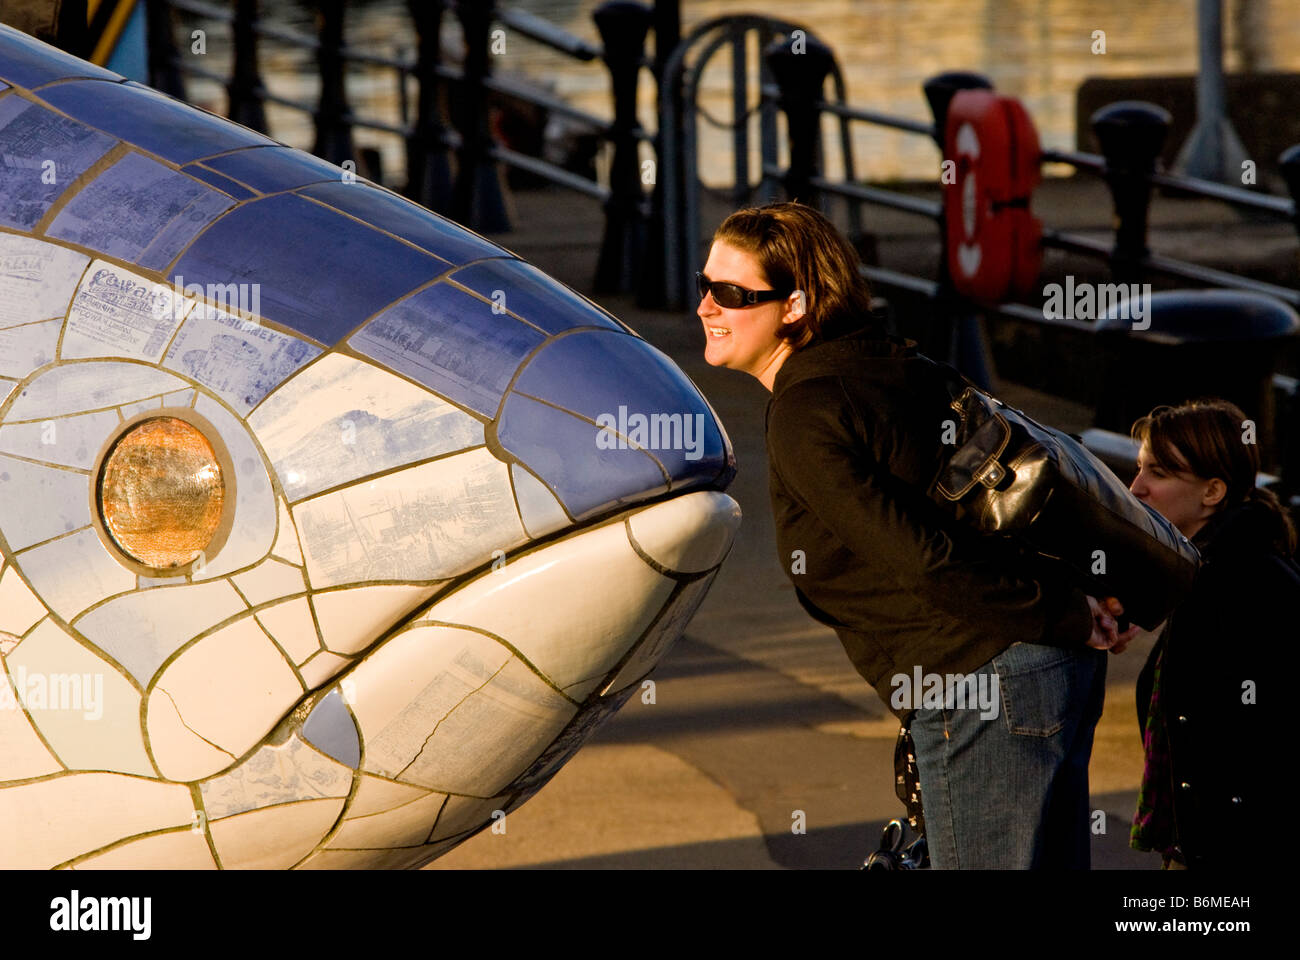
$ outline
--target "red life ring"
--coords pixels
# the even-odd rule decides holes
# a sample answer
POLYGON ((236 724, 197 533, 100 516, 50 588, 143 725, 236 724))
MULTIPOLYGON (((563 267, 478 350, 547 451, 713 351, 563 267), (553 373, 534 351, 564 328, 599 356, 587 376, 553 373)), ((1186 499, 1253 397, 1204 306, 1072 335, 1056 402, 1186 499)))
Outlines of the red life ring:
POLYGON ((944 205, 947 235, 948 267, 955 290, 978 301, 996 302, 1032 291, 1041 266, 1041 222, 1030 213, 1030 197, 1041 179, 1039 141, 1031 117, 1018 100, 981 89, 957 91, 950 104, 945 129, 945 160, 955 161, 955 179, 944 183, 944 205))

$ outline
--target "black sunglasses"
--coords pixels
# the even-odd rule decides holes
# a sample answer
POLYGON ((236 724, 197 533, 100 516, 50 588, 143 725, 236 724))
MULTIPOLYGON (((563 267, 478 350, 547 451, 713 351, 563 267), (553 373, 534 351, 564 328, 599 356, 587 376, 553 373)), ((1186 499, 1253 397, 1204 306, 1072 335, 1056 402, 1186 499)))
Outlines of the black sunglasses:
POLYGON ((697 289, 701 300, 708 293, 712 293, 714 301, 719 307, 735 309, 770 301, 783 299, 789 296, 792 291, 761 290, 751 290, 734 283, 710 280, 701 272, 696 272, 697 289))

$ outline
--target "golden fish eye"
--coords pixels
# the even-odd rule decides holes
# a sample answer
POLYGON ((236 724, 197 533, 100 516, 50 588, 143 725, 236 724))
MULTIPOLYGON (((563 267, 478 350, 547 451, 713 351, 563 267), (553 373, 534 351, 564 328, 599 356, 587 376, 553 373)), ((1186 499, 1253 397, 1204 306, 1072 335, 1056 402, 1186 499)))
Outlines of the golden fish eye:
POLYGON ((173 571, 193 563, 211 543, 221 523, 227 493, 222 469, 212 445, 194 425, 176 417, 160 416, 141 421, 124 432, 113 445, 103 462, 98 483, 98 508, 104 527, 116 546, 131 560, 158 571, 173 571))

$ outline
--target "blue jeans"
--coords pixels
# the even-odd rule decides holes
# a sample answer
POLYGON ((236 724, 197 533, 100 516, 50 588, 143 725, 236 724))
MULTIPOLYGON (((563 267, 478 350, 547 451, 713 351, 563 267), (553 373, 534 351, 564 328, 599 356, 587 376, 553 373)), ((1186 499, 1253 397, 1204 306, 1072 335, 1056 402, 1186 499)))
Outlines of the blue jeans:
POLYGON ((1102 712, 1107 653, 1089 648, 1074 650, 1028 643, 1014 643, 975 672, 995 675, 1001 698, 997 717, 982 719, 980 709, 922 709, 915 711, 910 728, 915 747, 925 826, 932 866, 941 869, 1088 869, 1090 865, 1090 822, 1088 768, 1095 726, 1102 712))

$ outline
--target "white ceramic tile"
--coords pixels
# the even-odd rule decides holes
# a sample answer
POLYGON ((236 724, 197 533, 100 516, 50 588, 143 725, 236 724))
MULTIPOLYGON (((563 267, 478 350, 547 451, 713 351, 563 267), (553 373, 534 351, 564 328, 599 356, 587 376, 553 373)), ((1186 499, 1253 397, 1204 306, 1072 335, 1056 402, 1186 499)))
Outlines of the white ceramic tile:
POLYGON ((536 539, 568 526, 571 522, 553 493, 538 479, 517 464, 513 464, 511 468, 516 498, 525 529, 531 538, 536 539))
POLYGON ((47 611, 23 581, 14 565, 8 565, 0 578, 0 630, 20 636, 26 633, 47 611))
POLYGON ((427 839, 445 799, 443 795, 435 793, 390 810, 358 818, 346 819, 328 843, 326 848, 352 848, 359 849, 393 847, 409 847, 421 844, 427 839))
POLYGON ((46 869, 131 835, 193 823, 194 809, 188 786, 181 784, 169 784, 113 773, 92 772, 71 774, 17 786, 0 788, 0 869, 46 869))
POLYGON ((353 771, 321 753, 305 742, 295 733, 282 744, 263 746, 233 769, 200 785, 205 811, 210 821, 255 809, 304 799, 341 798, 347 797, 352 787, 353 771))
POLYGON ((0 527, 11 549, 16 551, 87 526, 90 522, 89 490, 91 481, 88 474, 31 463, 0 455, 0 527))
POLYGON ((434 605, 421 619, 473 626, 502 637, 557 686, 579 701, 619 662, 665 604, 676 582, 654 571, 634 553, 622 524, 611 524, 565 538, 481 576, 434 605))
POLYGON ((171 584, 116 598, 77 619, 73 625, 81 634, 124 666, 142 686, 146 685, 166 659, 182 646, 207 629, 247 609, 244 603, 228 582, 224 580, 201 584, 189 584, 173 579, 171 584))
POLYGON ((716 573, 712 573, 688 584, 672 600, 663 614, 612 680, 602 688, 601 695, 606 696, 617 692, 645 677, 662 658, 671 645, 680 637, 709 590, 716 573))
POLYGON ((232 315, 221 309, 202 306, 189 313, 162 364, 198 381, 216 393, 243 416, 296 370, 320 354, 321 349, 291 335, 232 315))
POLYGON ((69 622, 94 603, 114 595, 136 589, 136 577, 109 554, 93 528, 27 550, 18 555, 17 563, 36 593, 50 609, 69 622))
MULTIPOLYGON (((529 767, 575 715, 576 708, 547 685, 517 659, 513 659, 480 690, 475 691, 447 714, 417 747, 400 779, 443 791, 483 796, 500 792, 529 767)), ((380 751, 394 749, 401 735, 400 724, 397 730, 381 732, 378 742, 366 742, 380 751)), ((420 704, 412 704, 412 714, 418 712, 420 704)))
POLYGON ((348 659, 326 651, 320 651, 300 666, 300 672, 306 685, 310 689, 318 688, 354 662, 348 659))
POLYGON ((291 502, 356 479, 484 443, 483 424, 425 390, 371 364, 340 354, 332 354, 313 364, 266 399, 249 420, 275 466, 284 489, 291 502))
POLYGON ((322 850, 315 853, 298 869, 359 870, 405 870, 419 868, 442 853, 441 845, 424 845, 417 848, 373 850, 322 850))
POLYGON ((268 557, 256 566, 241 574, 236 574, 232 579, 251 605, 256 606, 287 596, 305 593, 307 588, 301 569, 268 557))
POLYGON ((177 297, 171 286, 157 283, 142 275, 102 260, 95 260, 84 274, 68 313, 67 327, 60 351, 62 359, 97 358, 129 358, 153 363, 160 360, 185 314, 194 307, 194 301, 177 297))
POLYGON ((138 869, 195 870, 217 869, 202 829, 190 829, 146 837, 128 842, 103 853, 76 863, 76 870, 134 870, 138 869))
POLYGON ((407 630, 391 638, 373 652, 348 677, 352 682, 348 700, 360 728, 366 752, 364 770, 392 779, 412 760, 431 731, 454 707, 505 667, 511 658, 509 650, 489 637, 467 630, 427 626, 407 630))
POLYGON ((88 470, 92 469, 97 454, 121 422, 116 412, 111 410, 76 416, 54 418, 44 421, 32 421, 0 426, 0 452, 10 453, 23 458, 88 470))
POLYGON ((5 417, 6 422, 26 420, 42 420, 57 416, 78 413, 136 402, 185 387, 185 383, 171 374, 143 364, 104 361, 62 364, 43 373, 20 391, 5 417))
POLYGON ((121 405, 120 407, 116 408, 120 413, 120 419, 124 421, 144 412, 161 409, 163 405, 163 398, 157 397, 135 403, 121 405))
POLYGON ((0 235, 0 327, 64 316, 76 289, 78 281, 90 259, 85 255, 57 245, 32 238, 5 233, 0 235))
POLYGON ((0 377, 0 404, 3 404, 17 386, 18 381, 13 379, 0 377))
POLYGON ((323 839, 333 825, 345 802, 341 799, 319 799, 301 801, 257 810, 210 822, 210 831, 223 869, 287 869, 308 855, 323 839))
POLYGON ((508 550, 527 541, 513 502, 506 465, 480 449, 371 480, 298 504, 293 510, 306 560, 309 579, 314 588, 375 580, 439 580, 458 575, 491 559, 493 549, 508 550))
POLYGON ((362 774, 357 791, 348 807, 345 819, 365 817, 408 804, 412 801, 430 795, 429 791, 416 787, 381 778, 368 774, 362 774))
POLYGON ((18 379, 23 379, 36 369, 54 361, 58 339, 63 323, 60 318, 0 329, 0 373, 18 379))
POLYGON ((436 586, 381 585, 315 593, 311 598, 326 648, 336 653, 347 654, 359 653, 392 628, 396 622, 416 611, 437 590, 436 586))
POLYGON ((207 579, 225 575, 256 563, 269 553, 276 534, 277 504, 266 467, 245 424, 208 396, 200 396, 195 407, 196 412, 212 423, 217 429, 231 456, 236 476, 235 514, 233 527, 226 541, 214 555, 207 557, 205 566, 195 574, 195 579, 207 579))
POLYGON ((40 740, 24 711, 20 708, 13 684, 4 670, 0 668, 0 782, 18 780, 57 772, 62 768, 40 740))
POLYGON ((168 407, 192 408, 196 400, 197 391, 190 389, 165 394, 162 399, 162 405, 168 407))
POLYGON ((320 650, 320 643, 307 598, 301 597, 272 605, 256 613, 256 617, 266 631, 290 656, 296 664, 300 664, 320 650))
POLYGON ((212 775, 233 765, 237 757, 208 743, 185 725, 170 697, 155 692, 148 701, 146 728, 150 747, 161 774, 168 779, 185 782, 198 780, 212 775))
MULTIPOLYGON (((238 757, 274 727, 304 692, 288 664, 251 615, 200 639, 163 670, 150 697, 150 707, 161 695, 169 695, 185 724, 204 739, 238 757)), ((157 757, 162 769, 162 756, 157 757)))
POLYGON ((353 706, 365 743, 365 770, 443 792, 491 796, 505 786, 542 752, 575 713, 575 708, 493 640, 474 632, 440 627, 420 627, 391 638, 350 675, 354 685, 353 706))
POLYGON ((140 695, 121 673, 71 638, 61 626, 47 618, 5 659, 8 672, 24 699, 32 721, 58 758, 70 769, 99 769, 150 776, 156 775, 145 751, 140 721, 140 695))
POLYGON ((649 507, 634 514, 627 521, 636 544, 655 562, 672 571, 684 573, 702 572, 720 564, 730 549, 741 520, 741 509, 731 497, 717 491, 702 491, 684 495, 649 507))
POLYGON ((484 799, 471 797, 453 796, 449 798, 430 839, 434 841, 440 841, 463 833, 491 821, 493 812, 498 809, 504 810, 507 804, 507 797, 503 795, 484 799))
POLYGON ((272 554, 291 563, 301 566, 303 562, 302 554, 298 543, 297 532, 287 506, 283 500, 278 500, 278 528, 277 537, 272 549, 272 554))

